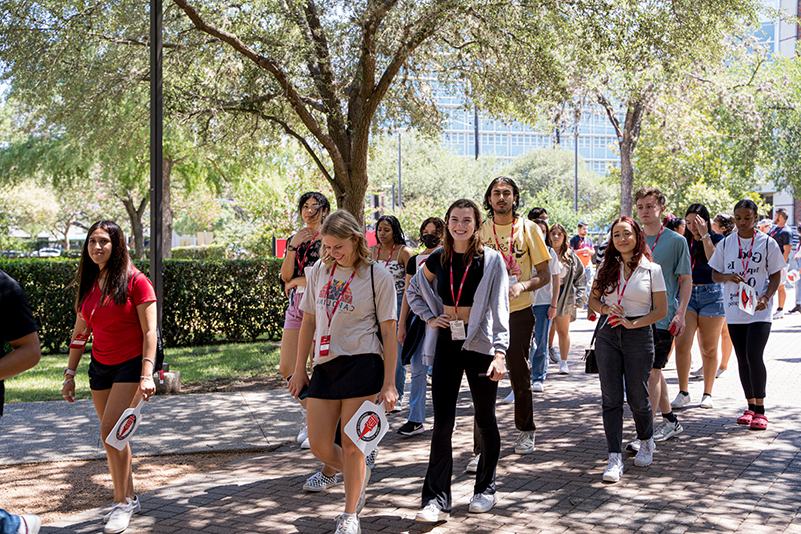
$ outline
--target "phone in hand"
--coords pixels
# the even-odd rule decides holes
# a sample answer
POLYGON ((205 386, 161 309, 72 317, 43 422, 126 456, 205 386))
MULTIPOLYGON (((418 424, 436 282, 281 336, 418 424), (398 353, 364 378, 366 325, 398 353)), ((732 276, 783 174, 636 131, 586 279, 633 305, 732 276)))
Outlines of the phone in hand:
POLYGON ((672 336, 676 337, 678 334, 678 329, 676 325, 672 325, 669 331, 672 336))
MULTIPOLYGON (((307 383, 302 389, 298 397, 299 400, 303 400, 307 398, 308 396, 308 392, 309 386, 307 383)), ((293 375, 291 375, 286 378, 286 379, 288 383, 291 379, 293 375)))

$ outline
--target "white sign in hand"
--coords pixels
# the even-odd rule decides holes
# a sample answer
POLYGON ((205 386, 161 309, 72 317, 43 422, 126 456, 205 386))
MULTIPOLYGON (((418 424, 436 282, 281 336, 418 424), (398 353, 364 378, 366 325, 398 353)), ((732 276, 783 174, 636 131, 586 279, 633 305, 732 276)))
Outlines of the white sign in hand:
POLYGON ((141 409, 144 402, 144 398, 142 398, 135 408, 129 408, 124 411, 112 430, 107 437, 105 442, 118 450, 123 450, 137 428, 141 419, 141 409))
POLYGON ((754 315, 756 306, 757 296, 755 289, 749 285, 740 281, 738 291, 738 305, 739 309, 750 315, 754 315))
POLYGON ((378 444, 388 431, 389 425, 386 416, 385 404, 377 405, 369 401, 365 401, 350 420, 346 423, 343 429, 346 436, 350 438, 352 442, 356 444, 366 457, 368 456, 378 444))

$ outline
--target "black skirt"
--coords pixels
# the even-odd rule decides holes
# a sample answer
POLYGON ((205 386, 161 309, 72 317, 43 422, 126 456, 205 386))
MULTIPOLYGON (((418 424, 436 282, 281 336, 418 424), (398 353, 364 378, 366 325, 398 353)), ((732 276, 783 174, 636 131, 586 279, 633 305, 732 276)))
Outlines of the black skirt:
POLYGON ((376 354, 361 354, 349 356, 339 356, 328 362, 315 366, 312 375, 309 386, 308 397, 313 398, 332 400, 339 400, 377 395, 381 390, 384 378, 384 363, 382 357, 376 354))

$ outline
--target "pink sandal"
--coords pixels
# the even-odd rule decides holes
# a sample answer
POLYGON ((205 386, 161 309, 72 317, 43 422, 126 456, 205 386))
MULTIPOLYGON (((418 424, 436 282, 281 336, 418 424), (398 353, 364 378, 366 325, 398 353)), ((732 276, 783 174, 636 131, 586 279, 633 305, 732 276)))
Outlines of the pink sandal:
POLYGON ((766 430, 768 425, 768 420, 766 416, 762 414, 754 414, 754 415, 750 424, 750 428, 756 430, 766 430))
POLYGON ((750 425, 755 414, 752 410, 745 410, 742 416, 737 419, 737 424, 744 425, 750 425))

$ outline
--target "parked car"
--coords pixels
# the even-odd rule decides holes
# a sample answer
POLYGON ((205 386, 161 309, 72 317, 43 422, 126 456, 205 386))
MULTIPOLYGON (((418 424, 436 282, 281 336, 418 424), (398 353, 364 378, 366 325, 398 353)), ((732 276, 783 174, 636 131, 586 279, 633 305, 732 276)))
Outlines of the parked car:
POLYGON ((40 249, 31 253, 31 257, 47 258, 45 257, 59 257, 61 254, 61 250, 56 248, 46 247, 41 249, 40 249))

